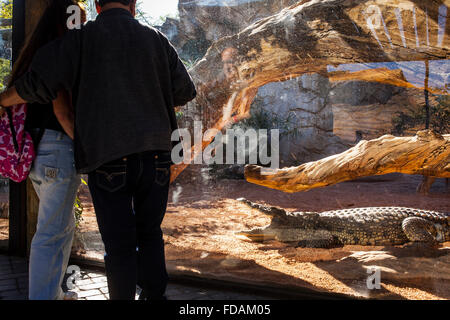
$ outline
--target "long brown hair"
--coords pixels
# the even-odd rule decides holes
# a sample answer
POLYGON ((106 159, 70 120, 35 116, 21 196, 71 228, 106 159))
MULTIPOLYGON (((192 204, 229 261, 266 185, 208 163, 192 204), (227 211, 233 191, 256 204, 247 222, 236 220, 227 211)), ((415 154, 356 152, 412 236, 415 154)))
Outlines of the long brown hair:
POLYGON ((67 25, 67 21, 71 14, 66 12, 69 6, 76 5, 80 6, 85 19, 85 13, 83 7, 75 0, 50 0, 48 6, 44 12, 31 36, 29 37, 21 51, 13 67, 8 83, 8 87, 12 86, 17 79, 27 72, 30 67, 33 57, 38 49, 61 36, 68 31, 67 25))

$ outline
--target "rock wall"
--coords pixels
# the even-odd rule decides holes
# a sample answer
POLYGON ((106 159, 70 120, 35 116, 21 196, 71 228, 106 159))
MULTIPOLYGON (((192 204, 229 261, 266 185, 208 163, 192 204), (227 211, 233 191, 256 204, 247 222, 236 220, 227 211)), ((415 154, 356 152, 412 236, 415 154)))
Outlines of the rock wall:
MULTIPOLYGON (((392 119, 398 112, 423 106, 423 91, 416 89, 404 89, 391 84, 352 80, 332 82, 327 78, 318 74, 304 74, 303 76, 283 82, 270 83, 259 88, 251 110, 262 110, 271 117, 266 122, 276 123, 282 132, 280 144, 281 165, 285 166, 317 160, 343 151, 353 146, 362 139, 372 139, 392 132, 392 119)), ((285 0, 201 0, 197 1, 179 0, 179 19, 168 19, 161 29, 174 44, 182 58, 187 62, 193 63, 203 56, 214 41, 237 33, 256 21, 276 13, 297 2, 285 0)), ((184 109, 184 125, 190 126, 194 120, 201 120, 202 112, 194 107, 184 109)), ((406 69, 404 65, 402 70, 398 69, 402 79, 406 79, 403 75, 406 69)), ((222 63, 227 63, 222 52, 222 63)))
POLYGON ((255 107, 260 107, 268 112, 272 112, 278 126, 281 130, 280 149, 280 158, 282 166, 317 160, 327 155, 339 153, 350 147, 333 134, 334 126, 333 110, 329 99, 331 87, 329 80, 317 74, 306 74, 298 78, 288 81, 268 84, 259 89, 258 96, 262 103, 255 107))
POLYGON ((160 27, 161 31, 165 33, 178 50, 179 54, 184 60, 192 62, 202 57, 213 42, 223 37, 233 35, 237 33, 253 23, 265 17, 270 16, 297 2, 294 0, 199 0, 195 1, 189 0, 180 0, 178 5, 179 13, 179 19, 168 18, 164 24, 160 27))
MULTIPOLYGON (((354 104, 350 103, 337 103, 332 105, 334 118, 334 124, 333 133, 346 142, 358 142, 363 139, 368 140, 374 139, 388 133, 394 133, 394 128, 393 119, 399 116, 400 113, 409 114, 416 114, 419 108, 425 105, 423 90, 412 89, 402 90, 397 87, 390 86, 393 94, 385 103, 378 102, 354 104)), ((425 124, 405 130, 404 135, 413 135, 419 130, 423 130, 425 124)), ((359 90, 353 91, 355 97, 358 97, 359 90)), ((380 98, 382 95, 378 93, 375 97, 380 98)))
POLYGON ((272 83, 260 88, 253 107, 260 108, 269 114, 272 113, 277 123, 285 123, 279 126, 282 132, 280 147, 282 165, 289 165, 313 161, 342 152, 358 143, 361 139, 370 140, 392 132, 393 125, 391 120, 400 112, 410 112, 411 106, 418 106, 423 105, 423 92, 415 89, 406 90, 395 86, 361 81, 347 81, 332 83, 325 77, 315 74, 306 74, 298 78, 284 82, 272 83))

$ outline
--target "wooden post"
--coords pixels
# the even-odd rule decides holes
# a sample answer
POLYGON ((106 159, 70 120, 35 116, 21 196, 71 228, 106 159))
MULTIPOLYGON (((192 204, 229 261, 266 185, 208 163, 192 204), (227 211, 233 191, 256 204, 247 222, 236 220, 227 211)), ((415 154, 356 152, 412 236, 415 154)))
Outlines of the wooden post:
MULTIPOLYGON (((29 252, 31 241, 36 229, 39 201, 32 185, 28 178, 28 181, 18 184, 10 182, 10 230, 9 249, 10 253, 19 256, 26 256, 29 252)), ((48 4, 48 0, 15 0, 13 11, 13 63, 20 52, 25 40, 33 31, 37 24, 44 10, 48 4)))
MULTIPOLYGON (((27 240, 26 203, 26 184, 22 183, 18 184, 10 181, 10 197, 9 234, 9 254, 20 256, 25 256, 27 251, 27 240)), ((13 3, 13 29, 14 31, 12 35, 12 56, 13 64, 17 57, 25 37, 25 0, 15 0, 13 3)))
MULTIPOLYGON (((32 239, 36 231, 39 204, 39 200, 29 178, 27 181, 27 248, 27 254, 29 254, 32 239)), ((48 0, 26 0, 25 15, 25 31, 27 37, 33 32, 37 24, 45 9, 48 5, 48 0)))

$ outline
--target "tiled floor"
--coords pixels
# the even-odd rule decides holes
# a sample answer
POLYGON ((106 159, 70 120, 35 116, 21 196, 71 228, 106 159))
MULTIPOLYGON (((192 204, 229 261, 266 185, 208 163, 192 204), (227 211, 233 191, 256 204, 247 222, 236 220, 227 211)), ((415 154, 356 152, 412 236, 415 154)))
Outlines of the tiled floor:
POLYGON ((28 270, 27 265, 23 259, 13 257, 3 256, 0 255, 0 299, 17 300, 21 300, 26 299, 28 291, 28 270))
MULTIPOLYGON (((28 293, 28 283, 27 264, 25 259, 0 255, 0 300, 23 300, 27 299, 28 293)), ((170 283, 166 292, 168 299, 173 300, 254 300, 267 299, 267 297, 253 295, 249 295, 235 292, 216 290, 180 285, 170 283)), ((108 289, 105 275, 99 272, 81 269, 81 278, 75 281, 76 286, 72 291, 76 291, 80 300, 108 300, 108 289)))

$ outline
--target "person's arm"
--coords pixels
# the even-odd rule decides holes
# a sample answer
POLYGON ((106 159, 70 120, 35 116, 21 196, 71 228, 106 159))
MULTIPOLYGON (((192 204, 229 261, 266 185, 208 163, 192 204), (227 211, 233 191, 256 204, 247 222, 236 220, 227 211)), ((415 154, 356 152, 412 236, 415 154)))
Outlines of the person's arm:
POLYGON ((58 92, 57 97, 53 102, 53 110, 56 117, 58 121, 68 136, 73 140, 74 138, 74 116, 73 107, 72 107, 70 94, 67 91, 63 90, 58 92))
POLYGON ((174 107, 182 106, 195 98, 197 94, 195 86, 191 77, 188 72, 186 68, 180 59, 176 50, 165 37, 168 53, 170 66, 172 83, 174 103, 174 107))
POLYGON ((57 98, 58 92, 62 90, 72 91, 74 85, 78 74, 80 57, 80 30, 73 30, 66 33, 64 37, 51 42, 38 50, 33 58, 30 70, 17 80, 14 84, 16 90, 19 96, 24 100, 30 103, 48 104, 57 98))
POLYGON ((15 87, 11 87, 5 91, 0 94, 0 116, 5 112, 4 108, 19 104, 26 103, 26 101, 21 98, 17 92, 16 88, 15 87))

